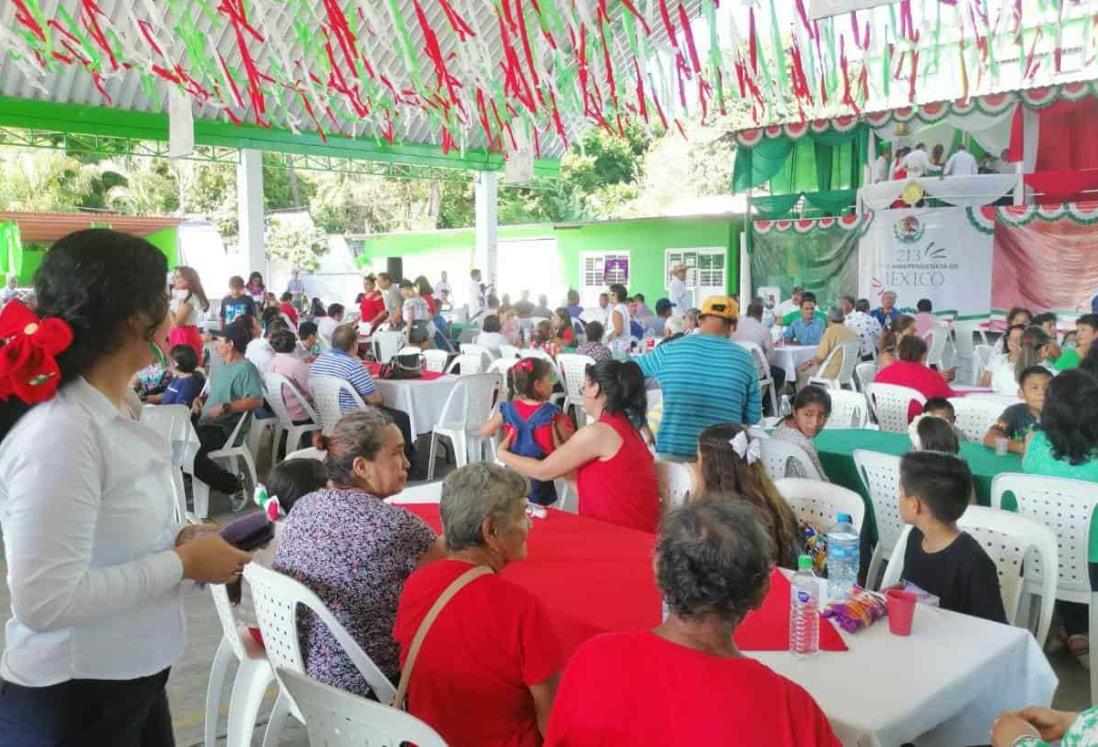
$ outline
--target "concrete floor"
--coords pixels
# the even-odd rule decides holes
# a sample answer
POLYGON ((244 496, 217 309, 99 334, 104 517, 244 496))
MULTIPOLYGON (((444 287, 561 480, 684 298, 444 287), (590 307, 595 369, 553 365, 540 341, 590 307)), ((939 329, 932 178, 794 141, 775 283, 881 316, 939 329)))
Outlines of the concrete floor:
MULTIPOLYGON (((173 668, 168 685, 168 690, 178 747, 195 747, 203 744, 206 696, 210 666, 222 635, 222 629, 208 592, 192 586, 185 592, 184 601, 187 619, 187 645, 183 659, 173 668)), ((1049 657, 1060 682, 1054 701, 1054 707, 1069 710, 1079 710, 1089 705, 1089 674, 1067 652, 1058 652, 1049 657)), ((284 746, 296 747, 310 744, 303 727, 291 717, 279 743, 284 746)), ((269 712, 273 704, 277 686, 271 685, 261 710, 252 744, 258 747, 261 743, 269 712)), ((223 692, 218 731, 218 745, 225 744, 228 698, 235 668, 230 670, 223 692)), ((235 517, 228 511, 227 498, 211 495, 211 510, 214 520, 224 522, 235 517)), ((6 567, 0 561, 0 610, 10 610, 9 592, 6 583, 6 567)), ((440 462, 439 479, 449 468, 440 462)), ((427 448, 419 448, 424 463, 427 448)))

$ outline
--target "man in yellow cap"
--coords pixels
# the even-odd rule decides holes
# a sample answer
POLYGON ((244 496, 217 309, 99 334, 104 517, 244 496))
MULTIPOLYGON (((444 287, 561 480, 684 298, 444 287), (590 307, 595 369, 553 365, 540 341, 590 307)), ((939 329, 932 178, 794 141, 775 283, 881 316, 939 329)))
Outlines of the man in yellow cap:
POLYGON ((702 304, 697 333, 663 344, 636 360, 645 376, 659 381, 663 398, 663 413, 657 436, 656 450, 662 458, 684 461, 696 458, 697 442, 701 431, 714 424, 730 422, 752 425, 761 419, 761 399, 757 372, 749 354, 729 339, 738 318, 739 304, 729 296, 711 296, 702 304))

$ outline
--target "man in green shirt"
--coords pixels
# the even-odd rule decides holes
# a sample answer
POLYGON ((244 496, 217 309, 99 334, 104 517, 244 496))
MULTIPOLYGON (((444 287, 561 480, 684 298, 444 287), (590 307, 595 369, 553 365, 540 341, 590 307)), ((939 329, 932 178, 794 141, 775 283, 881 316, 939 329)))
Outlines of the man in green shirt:
POLYGON ((1078 368, 1082 360, 1088 352, 1098 333, 1098 314, 1091 313, 1081 316, 1076 323, 1076 347, 1065 349, 1056 361, 1054 365, 1057 371, 1063 371, 1078 368))
MULTIPOLYGON (((212 488, 230 496, 232 509, 237 512, 247 505, 242 478, 223 469, 207 456, 209 452, 223 448, 240 419, 263 404, 264 388, 262 377, 254 365, 244 357, 244 352, 253 335, 251 320, 246 317, 228 325, 222 331, 213 334, 218 338, 217 353, 224 363, 216 370, 209 383, 208 396, 196 398, 192 410, 200 418, 196 430, 200 443, 200 448, 194 459, 194 476, 212 488)), ((246 437, 246 430, 242 430, 237 439, 246 437)))

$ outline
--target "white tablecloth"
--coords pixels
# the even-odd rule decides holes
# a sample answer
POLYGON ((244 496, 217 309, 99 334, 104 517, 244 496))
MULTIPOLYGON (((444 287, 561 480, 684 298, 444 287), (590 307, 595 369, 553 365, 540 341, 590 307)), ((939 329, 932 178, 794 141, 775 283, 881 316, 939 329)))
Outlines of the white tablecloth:
POLYGON ((800 661, 787 652, 746 652, 806 688, 825 712, 838 737, 848 747, 895 747, 909 741, 921 746, 950 747, 988 743, 991 724, 998 712, 1031 704, 1050 705, 1058 680, 1032 635, 1024 630, 919 604, 915 614, 912 635, 906 638, 891 635, 885 619, 854 635, 842 634, 850 649, 845 652, 823 652, 811 659, 800 661))
POLYGON ((445 375, 432 380, 411 379, 399 380, 375 380, 376 388, 382 396, 384 405, 407 413, 410 418, 413 439, 430 432, 437 423, 441 414, 447 398, 458 377, 451 375, 445 375))
POLYGON ((786 380, 792 382, 796 380, 796 367, 801 363, 814 357, 817 346, 813 345, 808 346, 796 345, 784 345, 779 347, 775 347, 774 352, 770 359, 771 364, 785 370, 786 380))

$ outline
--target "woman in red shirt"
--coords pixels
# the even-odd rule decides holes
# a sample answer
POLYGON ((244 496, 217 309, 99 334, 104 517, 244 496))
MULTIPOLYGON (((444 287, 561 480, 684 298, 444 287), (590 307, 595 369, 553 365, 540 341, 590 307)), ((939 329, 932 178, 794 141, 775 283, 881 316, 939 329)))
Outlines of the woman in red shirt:
MULTIPOLYGON (((877 373, 874 382, 904 386, 920 392, 926 399, 956 397, 957 393, 945 382, 939 372, 927 366, 924 362, 928 351, 926 343, 921 337, 909 335, 901 338, 897 346, 898 360, 877 373)), ((912 400, 909 406, 908 415, 909 422, 922 411, 922 407, 916 400, 912 400)))
POLYGON ((606 360, 588 368, 582 392, 584 409, 592 421, 541 461, 515 454, 509 450, 510 438, 505 438, 497 450, 497 457, 511 468, 528 478, 549 481, 575 472, 579 501, 578 514, 651 533, 657 532, 661 510, 653 457, 634 423, 644 421, 647 405, 643 375, 635 362, 606 360))
POLYGON ((360 321, 369 324, 373 327, 385 321, 384 316, 387 309, 382 294, 377 290, 375 276, 371 274, 364 277, 364 295, 360 303, 360 321))
POLYGON ((560 307, 555 310, 551 319, 551 327, 554 341, 562 348, 569 348, 575 346, 575 333, 571 316, 566 308, 560 307))
POLYGON ((820 708, 804 689, 739 651, 732 636, 748 612, 760 606, 769 586, 772 544, 754 509, 743 502, 701 499, 677 509, 666 518, 656 551, 656 579, 669 613, 663 623, 650 630, 608 633, 596 636, 579 647, 568 662, 556 697, 545 743, 547 747, 598 746, 662 747, 666 745, 767 745, 775 747, 838 747, 839 743, 820 708))
POLYGON ((462 587, 441 610, 425 636, 408 676, 408 711, 433 727, 453 747, 484 745, 539 747, 545 731, 562 661, 560 647, 543 603, 528 591, 498 576, 504 565, 525 558, 529 520, 525 513, 527 484, 520 476, 495 464, 481 462, 452 471, 443 483, 440 509, 447 556, 414 572, 403 584, 392 636, 400 646, 402 670, 407 668, 408 651, 428 611, 452 582, 479 565, 491 570, 462 587))

